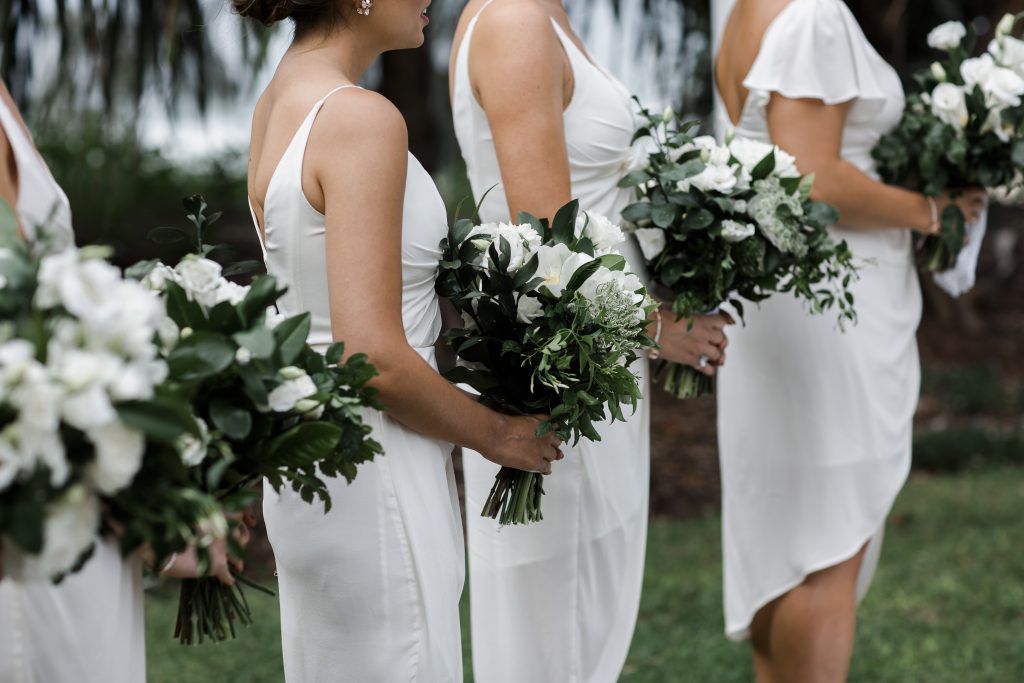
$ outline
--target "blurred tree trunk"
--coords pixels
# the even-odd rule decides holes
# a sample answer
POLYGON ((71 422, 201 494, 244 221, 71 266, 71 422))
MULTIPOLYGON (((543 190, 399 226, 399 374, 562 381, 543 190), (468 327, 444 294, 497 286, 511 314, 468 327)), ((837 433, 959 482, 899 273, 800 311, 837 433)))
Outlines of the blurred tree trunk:
POLYGON ((435 171, 438 165, 437 125, 432 114, 430 103, 435 79, 429 55, 429 46, 425 44, 421 49, 388 52, 381 56, 382 77, 378 90, 399 108, 408 126, 410 150, 429 173, 435 171))

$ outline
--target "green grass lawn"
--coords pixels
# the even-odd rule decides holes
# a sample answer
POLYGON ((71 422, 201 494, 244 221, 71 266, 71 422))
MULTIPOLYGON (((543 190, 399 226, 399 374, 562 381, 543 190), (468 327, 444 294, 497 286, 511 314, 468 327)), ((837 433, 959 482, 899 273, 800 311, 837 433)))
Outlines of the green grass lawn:
MULTIPOLYGON (((1024 468, 914 477, 901 495, 887 530, 886 546, 875 582, 862 608, 851 680, 866 683, 1024 683, 1024 468)), ((621 681, 629 683, 724 683, 754 680, 746 646, 727 642, 722 633, 720 551, 717 516, 688 522, 655 522, 651 527, 644 598, 631 654, 621 681)), ((276 683, 282 680, 275 599, 251 594, 257 624, 241 633, 238 641, 185 649, 170 638, 176 609, 176 592, 166 585, 147 595, 147 636, 149 683, 196 683, 215 682, 276 683)), ((466 638, 467 681, 471 680, 466 638)))

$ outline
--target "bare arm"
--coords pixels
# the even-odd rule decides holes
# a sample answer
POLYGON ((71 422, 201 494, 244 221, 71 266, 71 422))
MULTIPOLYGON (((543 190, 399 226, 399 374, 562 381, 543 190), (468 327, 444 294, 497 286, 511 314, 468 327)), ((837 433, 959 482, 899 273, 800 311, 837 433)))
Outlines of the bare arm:
MULTIPOLYGON (((843 225, 867 229, 906 227, 921 233, 935 232, 930 204, 924 195, 876 181, 840 157, 844 125, 851 103, 828 105, 819 100, 786 98, 775 93, 766 111, 772 142, 795 156, 800 172, 816 174, 811 197, 833 205, 839 210, 843 225)), ((936 199, 939 213, 954 200, 969 218, 976 217, 980 210, 982 193, 970 190, 952 201, 947 195, 936 199)))
POLYGON ((380 400, 390 416, 419 433, 472 448, 498 463, 530 471, 550 472, 550 461, 558 458, 557 441, 552 434, 540 440, 533 435, 537 422, 534 418, 504 416, 479 404, 447 382, 407 342, 402 320, 401 242, 407 161, 407 133, 400 113, 381 96, 366 91, 350 92, 343 98, 333 98, 325 105, 312 134, 307 156, 325 198, 327 270, 334 336, 345 342, 348 354, 365 352, 380 372, 371 384, 378 390, 380 400))

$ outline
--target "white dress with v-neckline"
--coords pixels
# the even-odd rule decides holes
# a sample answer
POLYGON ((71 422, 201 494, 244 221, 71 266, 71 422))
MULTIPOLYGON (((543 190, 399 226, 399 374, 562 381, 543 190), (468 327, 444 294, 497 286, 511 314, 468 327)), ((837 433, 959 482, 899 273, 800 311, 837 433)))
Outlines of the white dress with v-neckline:
MULTIPOLYGON (((362 466, 351 486, 342 477, 328 481, 333 506, 326 515, 321 503, 307 504, 289 488, 279 493, 265 485, 264 513, 278 571, 285 675, 289 683, 454 683, 462 681, 461 638, 458 607, 464 579, 463 535, 451 459, 452 446, 410 430, 380 411, 366 410, 364 418, 385 454, 362 466)), ((325 253, 326 217, 311 206, 302 188, 302 167, 310 132, 325 101, 344 85, 317 102, 295 135, 274 172, 263 205, 265 237, 262 241, 268 271, 289 289, 279 302, 280 313, 289 316, 309 311, 313 320, 309 340, 314 349, 324 350, 336 339, 331 330, 330 297, 345 294, 328 292, 325 253)), ((440 254, 439 242, 447 233, 446 211, 435 184, 410 153, 402 224, 402 317, 408 342, 427 362, 436 367, 433 346, 441 330, 440 310, 434 287, 440 254)))
MULTIPOLYGON (((544 521, 528 526, 499 528, 496 522, 478 515, 499 468, 470 450, 464 453, 474 674, 479 682, 496 683, 611 683, 619 678, 628 653, 638 612, 643 573, 648 511, 649 471, 649 408, 645 399, 626 421, 600 425, 602 441, 564 448, 565 459, 553 464, 553 474, 545 478, 544 521)), ((638 163, 631 142, 637 123, 629 92, 581 51, 553 18, 551 24, 573 68, 575 87, 564 117, 572 194, 582 206, 618 222, 621 210, 631 201, 631 192, 617 187, 618 180, 638 163)), ((508 206, 487 114, 473 96, 469 75, 469 49, 478 17, 488 3, 469 22, 456 57, 453 99, 455 129, 475 198, 484 197, 479 211, 482 221, 509 221, 508 206)), ((646 273, 637 245, 629 240, 622 249, 635 273, 646 273)), ((647 360, 634 363, 644 395, 648 396, 647 360)))
MULTIPOLYGON (((761 607, 802 583, 808 574, 850 559, 867 543, 868 551, 858 580, 858 599, 865 594, 877 564, 886 517, 910 469, 912 426, 921 376, 915 334, 921 317, 921 298, 908 229, 858 229, 840 224, 830 230, 836 238, 845 240, 864 264, 853 290, 859 321, 842 333, 837 327, 834 311, 814 317, 791 295, 774 296, 759 306, 747 306, 746 323, 731 330, 728 361, 718 377, 718 424, 723 496, 722 530, 726 634, 733 639, 747 638, 752 617, 761 607)), ((898 123, 904 108, 903 88, 895 71, 871 47, 849 9, 839 0, 793 0, 766 29, 759 53, 743 85, 750 91, 735 129, 736 135, 771 142, 765 111, 773 92, 789 98, 814 98, 829 104, 851 102, 842 139, 841 158, 877 179, 871 150, 881 136, 898 123)))
MULTIPOLYGON (((81 570, 56 585, 44 581, 21 582, 8 577, 0 581, 0 683, 144 683, 146 675, 141 563, 138 558, 122 558, 117 542, 98 539, 93 555, 81 570)), ((16 211, 27 240, 48 239, 51 250, 74 244, 70 206, 64 194, 8 106, 0 100, 0 125, 7 137, 17 165, 19 190, 16 211)))

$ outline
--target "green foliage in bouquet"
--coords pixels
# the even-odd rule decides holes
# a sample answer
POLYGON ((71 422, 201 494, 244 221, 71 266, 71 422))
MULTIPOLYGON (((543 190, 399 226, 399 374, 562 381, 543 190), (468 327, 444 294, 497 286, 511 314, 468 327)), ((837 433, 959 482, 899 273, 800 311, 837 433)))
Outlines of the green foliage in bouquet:
POLYGON ((19 238, 15 219, 7 205, 0 203, 0 534, 6 574, 26 579, 59 579, 83 566, 100 535, 119 540, 125 556, 145 546, 160 560, 200 540, 197 530, 221 511, 215 499, 196 490, 174 444, 200 432, 186 399, 163 382, 168 368, 158 356, 157 331, 166 318, 159 301, 137 283, 124 280, 120 271, 106 261, 110 251, 103 248, 54 248, 47 236, 47 226, 35 226, 37 238, 31 245, 19 238))
MULTIPOLYGON (((201 255, 187 256, 174 268, 151 261, 132 267, 131 274, 162 295, 173 328, 166 351, 170 385, 188 398, 202 430, 199 437, 180 441, 181 457, 191 465, 195 488, 218 498, 227 514, 239 513, 258 498, 257 484, 264 478, 277 490, 288 484, 307 504, 319 500, 329 512, 331 503, 327 478, 355 479, 357 467, 383 452, 361 417, 365 407, 377 408, 373 390, 365 385, 377 372, 362 353, 344 359, 344 346, 336 342, 323 355, 307 345, 311 316, 307 313, 283 319, 272 308, 284 292, 271 275, 259 276, 246 288, 224 279, 221 265, 203 256, 212 252, 201 238, 216 216, 206 217, 206 203, 198 196, 185 200, 201 255)), ((239 586, 235 592, 211 578, 183 582, 177 635, 185 644, 208 637, 218 641, 234 635, 234 618, 249 624, 250 616, 239 586)))
MULTIPOLYGON (((828 204, 809 200, 813 177, 799 175, 793 157, 774 146, 738 137, 721 146, 709 137, 693 138, 689 132, 697 122, 681 124, 671 108, 661 115, 640 106, 643 123, 633 141, 649 140, 651 145, 646 167, 627 174, 618 185, 636 190, 638 200, 624 208, 622 218, 635 226, 633 230, 656 282, 671 293, 673 309, 680 319, 708 313, 727 303, 743 318, 744 301, 760 302, 777 293, 790 293, 806 302, 814 314, 837 306, 841 323, 856 321, 850 284, 856 275, 852 254, 844 242, 835 242, 826 229, 838 221, 838 212, 828 204)), ((681 398, 712 392, 711 379, 688 366, 670 365, 665 389, 681 398)))
MULTIPOLYGON (((972 58, 978 38, 974 27, 951 22, 932 30, 928 44, 946 54, 940 60, 914 74, 917 91, 909 94, 904 115, 896 128, 882 137, 872 152, 882 180, 917 190, 935 198, 945 190, 978 187, 1004 190, 1011 194, 1024 186, 1024 103, 1024 43, 1009 34, 1016 20, 1009 14, 1002 22, 987 52, 972 58)), ((946 271, 954 265, 965 241, 965 217, 958 207, 951 205, 942 212, 940 233, 919 239, 916 257, 919 267, 926 271, 946 271)))
MULTIPOLYGON (((446 336, 462 364, 445 375, 452 381, 471 385, 492 405, 511 414, 543 414, 549 416, 538 426, 538 436, 555 430, 563 440, 576 442, 583 437, 599 442, 597 424, 607 419, 624 420, 623 405, 633 410, 641 396, 638 380, 629 367, 640 349, 654 346, 646 334, 647 314, 654 308, 638 278, 625 272, 626 260, 613 250, 624 237, 619 229, 597 214, 580 214, 575 200, 558 211, 552 222, 521 213, 520 225, 490 224, 475 227, 471 220, 458 220, 441 244, 443 254, 436 286, 438 294, 450 300, 463 316, 465 327, 448 332, 446 336)), ((502 468, 483 513, 506 524, 540 521, 541 476, 502 468)))

